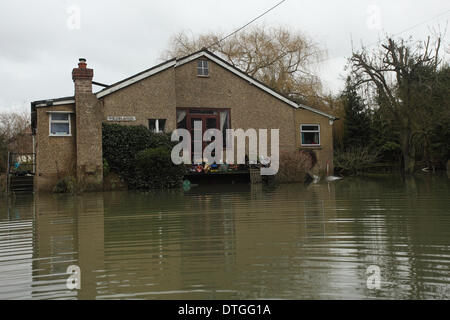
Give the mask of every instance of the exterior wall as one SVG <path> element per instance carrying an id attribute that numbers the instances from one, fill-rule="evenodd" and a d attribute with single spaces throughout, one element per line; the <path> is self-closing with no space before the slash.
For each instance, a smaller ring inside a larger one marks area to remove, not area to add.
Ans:
<path id="1" fill-rule="evenodd" d="M 147 127 L 149 119 L 166 119 L 165 131 L 170 132 L 176 128 L 176 108 L 213 108 L 230 109 L 231 129 L 280 129 L 280 152 L 292 152 L 304 149 L 313 149 L 318 157 L 318 170 L 325 170 L 328 161 L 332 172 L 333 149 L 332 128 L 327 117 L 302 109 L 295 109 L 264 91 L 251 84 L 210 60 L 208 77 L 197 77 L 197 60 L 174 68 L 170 68 L 108 95 L 98 100 L 91 92 L 91 85 L 87 79 L 77 79 L 75 83 L 76 110 L 74 104 L 37 108 L 36 163 L 36 189 L 41 190 L 51 190 L 58 180 L 68 175 L 77 175 L 78 181 L 84 184 L 101 184 L 102 172 L 101 122 L 107 122 L 108 116 L 135 116 L 137 121 L 117 122 L 126 125 L 143 125 Z M 49 115 L 46 111 L 76 111 L 71 117 L 72 137 L 49 137 Z M 301 147 L 300 124 L 319 124 L 321 129 L 320 135 L 321 147 Z"/>
<path id="2" fill-rule="evenodd" d="M 197 59 L 175 69 L 176 77 L 176 99 L 178 108 L 202 107 L 207 108 L 230 108 L 231 128 L 235 129 L 239 128 L 246 129 L 250 128 L 259 129 L 280 129 L 280 151 L 295 151 L 294 109 L 290 106 L 239 77 L 213 62 L 209 61 L 209 77 L 197 77 Z M 270 138 L 270 132 L 267 137 Z"/>
<path id="3" fill-rule="evenodd" d="M 74 112 L 76 106 L 72 105 L 64 105 L 48 107 L 41 107 L 37 108 L 37 132 L 35 141 L 36 145 L 36 165 L 35 188 L 40 191 L 51 191 L 58 181 L 60 179 L 66 176 L 75 174 L 76 160 L 76 122 L 75 115 L 71 113 L 71 136 L 49 136 L 49 123 L 50 115 L 47 111 L 65 111 Z"/>
<path id="4" fill-rule="evenodd" d="M 296 148 L 303 150 L 313 150 L 317 157 L 318 170 L 325 172 L 328 161 L 329 165 L 329 174 L 333 173 L 333 126 L 329 122 L 330 120 L 326 117 L 320 115 L 303 109 L 297 109 L 295 112 L 296 143 Z M 301 131 L 300 126 L 303 124 L 320 124 L 320 146 L 314 147 L 301 147 Z"/>
<path id="5" fill-rule="evenodd" d="M 117 122 L 123 125 L 143 125 L 148 127 L 148 119 L 167 119 L 165 131 L 170 132 L 176 128 L 176 121 L 174 73 L 174 69 L 170 68 L 161 72 L 115 92 L 100 99 L 102 101 L 103 119 L 106 123 L 108 116 L 135 116 L 137 121 L 123 122 Z"/>
<path id="6" fill-rule="evenodd" d="M 76 120 L 77 129 L 76 134 L 76 146 L 77 152 L 76 156 L 77 188 L 82 191 L 103 190 L 103 167 L 102 144 L 102 113 L 96 96 L 92 93 L 92 89 L 84 91 L 80 87 L 86 86 L 85 82 L 90 84 L 90 80 L 75 80 Z"/>

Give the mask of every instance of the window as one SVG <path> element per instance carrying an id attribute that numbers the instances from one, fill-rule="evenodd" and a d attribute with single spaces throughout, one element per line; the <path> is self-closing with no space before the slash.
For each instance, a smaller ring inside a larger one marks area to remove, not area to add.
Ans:
<path id="1" fill-rule="evenodd" d="M 149 119 L 149 130 L 155 133 L 159 133 L 164 132 L 165 127 L 166 119 Z"/>
<path id="2" fill-rule="evenodd" d="M 198 60 L 197 68 L 197 72 L 198 76 L 209 76 L 208 61 L 206 60 Z"/>
<path id="3" fill-rule="evenodd" d="M 202 121 L 202 131 L 213 128 L 221 130 L 223 134 L 223 146 L 226 147 L 226 130 L 231 128 L 230 123 L 230 109 L 218 109 L 196 108 L 189 109 L 177 109 L 177 128 L 182 128 L 191 131 L 191 136 L 193 133 L 193 125 L 194 121 Z"/>
<path id="4" fill-rule="evenodd" d="M 301 125 L 301 145 L 304 146 L 316 146 L 320 145 L 320 126 L 316 124 L 312 125 L 308 124 L 309 125 Z"/>
<path id="5" fill-rule="evenodd" d="M 71 134 L 70 113 L 50 113 L 50 136 L 70 136 Z"/>

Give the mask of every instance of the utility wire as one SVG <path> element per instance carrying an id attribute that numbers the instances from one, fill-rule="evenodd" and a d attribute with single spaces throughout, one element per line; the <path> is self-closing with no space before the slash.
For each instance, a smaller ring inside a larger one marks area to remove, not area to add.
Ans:
<path id="1" fill-rule="evenodd" d="M 255 18 L 243 26 L 234 31 L 216 42 L 207 47 L 207 49 L 208 49 L 217 44 L 219 44 L 223 41 L 242 30 L 251 24 L 265 15 L 279 6 L 287 0 L 283 0 L 278 3 Z"/>
<path id="2" fill-rule="evenodd" d="M 434 20 L 450 12 L 450 9 L 433 17 L 425 21 L 423 21 L 405 29 L 399 32 L 392 35 L 391 37 L 396 37 L 402 34 L 419 26 Z M 372 45 L 380 43 L 380 40 L 374 42 L 369 44 L 368 47 L 372 46 Z"/>
<path id="3" fill-rule="evenodd" d="M 423 21 L 405 29 L 392 35 L 392 37 L 395 37 L 406 32 L 419 26 L 429 22 L 435 20 L 435 19 L 447 14 L 450 12 L 450 9 L 433 17 L 425 21 Z M 338 57 L 331 57 L 333 58 L 329 58 L 318 61 L 317 63 L 320 63 L 337 58 L 340 58 Z M 381 40 L 380 40 L 373 42 L 366 46 L 368 47 L 372 46 L 381 42 Z"/>

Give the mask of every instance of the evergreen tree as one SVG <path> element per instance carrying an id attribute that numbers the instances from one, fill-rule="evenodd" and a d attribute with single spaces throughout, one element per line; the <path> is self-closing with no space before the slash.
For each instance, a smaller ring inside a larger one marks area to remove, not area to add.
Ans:
<path id="1" fill-rule="evenodd" d="M 347 79 L 346 87 L 342 95 L 345 115 L 344 120 L 344 130 L 343 145 L 344 149 L 367 146 L 371 136 L 370 116 L 366 107 L 362 99 L 358 94 L 355 88 L 351 83 L 349 79 Z"/>

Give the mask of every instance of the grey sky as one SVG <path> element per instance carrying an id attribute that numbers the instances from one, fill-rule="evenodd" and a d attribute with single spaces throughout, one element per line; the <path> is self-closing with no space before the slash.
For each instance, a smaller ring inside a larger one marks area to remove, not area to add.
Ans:
<path id="1" fill-rule="evenodd" d="M 195 34 L 210 31 L 230 32 L 246 23 L 278 2 L 278 0 L 245 1 L 241 0 L 208 0 L 120 1 L 50 0 L 44 1 L 0 0 L 0 111 L 29 109 L 30 101 L 73 95 L 73 84 L 71 78 L 71 69 L 76 66 L 79 57 L 87 58 L 88 66 L 94 69 L 94 81 L 110 84 L 150 67 L 160 61 L 161 53 L 167 48 L 169 39 L 176 31 L 187 30 Z M 367 44 L 376 41 L 385 33 L 394 34 L 450 10 L 450 3 L 445 0 L 429 0 L 425 1 L 411 0 L 382 1 L 348 0 L 310 1 L 288 0 L 257 22 L 267 25 L 281 25 L 304 32 L 328 51 L 328 60 L 317 67 L 317 73 L 323 80 L 327 89 L 335 93 L 341 88 L 345 62 L 351 51 L 351 38 L 356 48 L 361 41 Z M 412 36 L 416 39 L 421 39 L 434 27 L 445 31 L 450 15 L 450 11 L 434 20 L 416 27 L 402 34 L 402 38 Z M 70 8 L 80 8 L 80 28 L 71 30 L 68 25 L 74 26 Z M 449 31 L 445 37 L 447 49 L 449 45 Z"/>

